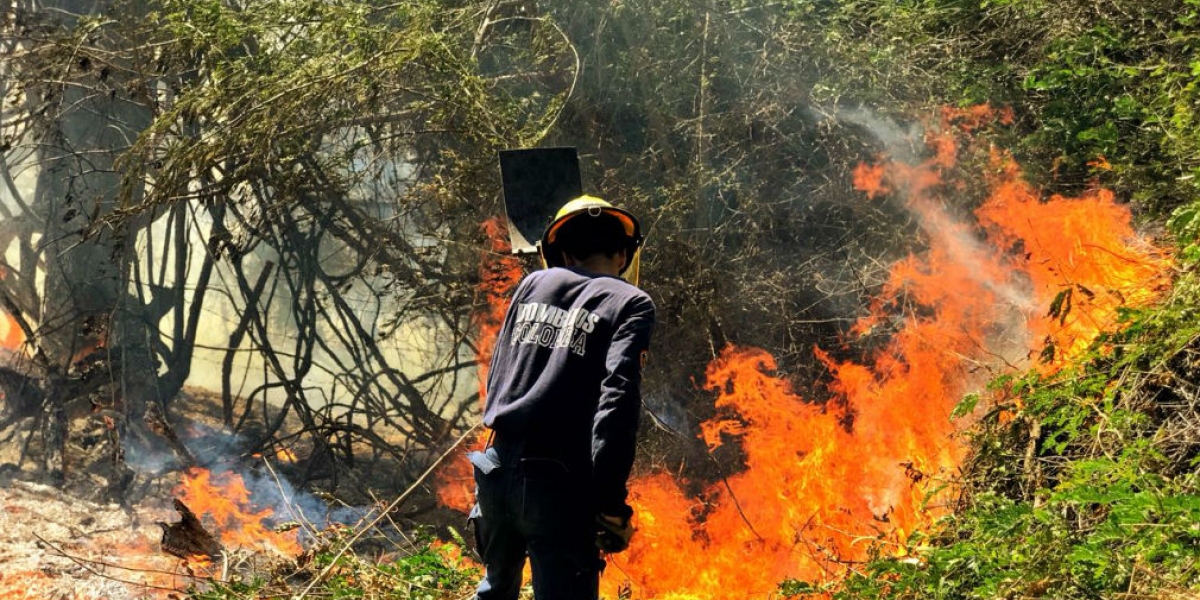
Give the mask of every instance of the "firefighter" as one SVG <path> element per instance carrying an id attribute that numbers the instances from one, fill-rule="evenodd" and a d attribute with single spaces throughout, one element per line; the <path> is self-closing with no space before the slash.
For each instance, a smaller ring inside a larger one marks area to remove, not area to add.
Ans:
<path id="1" fill-rule="evenodd" d="M 624 551 L 633 532 L 626 485 L 633 461 L 641 401 L 640 380 L 655 318 L 655 308 L 650 297 L 635 285 L 642 238 L 638 221 L 632 214 L 589 195 L 565 203 L 542 236 L 540 250 L 545 268 L 527 275 L 516 288 L 498 336 L 487 377 L 484 423 L 491 431 L 488 449 L 469 454 L 475 469 L 477 502 L 470 516 L 486 572 L 476 591 L 476 600 L 517 600 L 526 556 L 530 559 L 535 600 L 596 600 L 604 553 Z"/>

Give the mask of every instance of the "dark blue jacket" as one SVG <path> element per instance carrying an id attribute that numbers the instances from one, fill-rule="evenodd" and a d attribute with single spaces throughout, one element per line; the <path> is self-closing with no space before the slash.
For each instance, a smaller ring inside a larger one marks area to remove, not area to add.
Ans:
<path id="1" fill-rule="evenodd" d="M 497 444 L 519 445 L 523 456 L 559 459 L 575 470 L 591 469 L 590 489 L 595 495 L 597 511 L 618 516 L 628 512 L 626 483 L 633 463 L 641 399 L 641 376 L 655 318 L 654 304 L 645 292 L 621 279 L 573 268 L 548 268 L 526 275 L 515 291 L 496 342 L 487 381 L 484 423 L 495 431 Z"/>

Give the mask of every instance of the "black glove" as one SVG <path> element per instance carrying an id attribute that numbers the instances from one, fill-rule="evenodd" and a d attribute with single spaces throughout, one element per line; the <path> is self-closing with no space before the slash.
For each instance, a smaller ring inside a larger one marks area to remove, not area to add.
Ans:
<path id="1" fill-rule="evenodd" d="M 635 530 L 629 517 L 621 517 L 602 514 L 597 514 L 596 519 L 597 531 L 596 544 L 599 549 L 606 553 L 618 553 L 627 549 Z"/>

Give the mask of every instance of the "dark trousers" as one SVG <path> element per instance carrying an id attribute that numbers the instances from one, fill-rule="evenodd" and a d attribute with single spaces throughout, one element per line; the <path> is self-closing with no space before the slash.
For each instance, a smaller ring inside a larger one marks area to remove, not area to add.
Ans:
<path id="1" fill-rule="evenodd" d="M 485 567 L 485 574 L 477 589 L 476 600 L 517 600 L 526 556 L 530 559 L 535 600 L 597 600 L 599 576 L 604 564 L 595 543 L 594 516 L 584 474 L 570 471 L 563 462 L 551 459 L 502 457 L 492 448 L 485 453 L 472 453 L 477 489 L 477 503 L 471 515 L 477 545 Z"/>

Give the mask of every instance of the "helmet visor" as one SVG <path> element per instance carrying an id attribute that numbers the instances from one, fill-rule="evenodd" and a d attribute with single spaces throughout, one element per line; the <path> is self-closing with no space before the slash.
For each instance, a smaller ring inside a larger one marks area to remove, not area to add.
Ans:
<path id="1" fill-rule="evenodd" d="M 635 219 L 627 212 L 614 207 L 590 206 L 579 210 L 566 218 L 557 219 L 544 234 L 545 243 L 554 244 L 557 240 L 557 235 L 563 225 L 572 219 L 583 216 L 598 217 L 604 215 L 614 217 L 622 226 L 627 237 L 636 239 L 638 235 L 638 225 Z"/>

